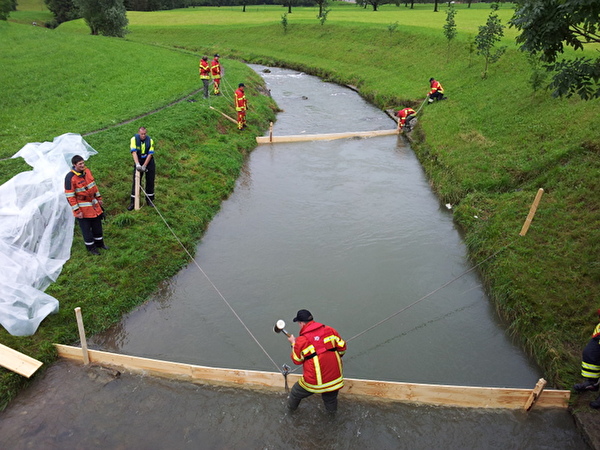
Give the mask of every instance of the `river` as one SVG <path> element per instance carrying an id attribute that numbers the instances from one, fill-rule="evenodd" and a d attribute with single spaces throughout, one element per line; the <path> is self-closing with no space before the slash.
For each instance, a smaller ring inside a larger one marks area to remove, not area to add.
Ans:
<path id="1" fill-rule="evenodd" d="M 197 248 L 196 261 L 163 285 L 155 296 L 106 333 L 90 339 L 90 347 L 134 355 L 211 366 L 274 371 L 289 361 L 289 345 L 282 335 L 273 334 L 274 321 L 284 318 L 289 332 L 298 332 L 291 320 L 298 309 L 308 308 L 318 321 L 333 326 L 349 341 L 344 370 L 348 377 L 408 382 L 532 388 L 542 373 L 507 335 L 466 255 L 466 250 L 449 209 L 435 197 L 412 150 L 401 136 L 384 137 L 262 145 L 253 151 L 232 194 L 223 204 Z M 161 448 L 186 446 L 204 448 L 586 448 L 567 411 L 512 412 L 429 407 L 341 398 L 338 416 L 326 417 L 317 398 L 305 401 L 294 415 L 285 411 L 285 393 L 269 393 L 191 385 L 123 374 L 114 378 L 106 371 L 60 362 L 1 414 L 0 431 L 15 448 L 28 448 L 42 442 L 46 448 Z M 280 135 L 385 130 L 395 126 L 389 117 L 360 98 L 354 91 L 294 71 L 252 66 L 265 80 L 282 112 L 278 115 L 273 134 Z"/>

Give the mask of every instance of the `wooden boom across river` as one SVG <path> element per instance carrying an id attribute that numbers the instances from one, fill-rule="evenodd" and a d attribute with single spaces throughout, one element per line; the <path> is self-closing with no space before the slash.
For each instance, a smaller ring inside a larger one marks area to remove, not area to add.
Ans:
<path id="1" fill-rule="evenodd" d="M 571 391 L 561 390 L 544 390 L 545 382 L 542 378 L 533 389 L 477 387 L 422 384 L 368 380 L 345 378 L 345 385 L 341 392 L 347 395 L 356 395 L 409 403 L 459 407 L 509 409 L 522 409 L 529 410 L 534 405 L 539 408 L 567 408 Z M 76 361 L 84 361 L 86 355 L 90 362 L 98 365 L 123 369 L 130 372 L 202 384 L 226 385 L 254 389 L 281 389 L 284 385 L 283 373 L 259 371 L 216 368 L 123 355 L 56 344 L 59 356 Z M 296 382 L 300 375 L 296 374 L 287 374 L 290 383 Z"/>

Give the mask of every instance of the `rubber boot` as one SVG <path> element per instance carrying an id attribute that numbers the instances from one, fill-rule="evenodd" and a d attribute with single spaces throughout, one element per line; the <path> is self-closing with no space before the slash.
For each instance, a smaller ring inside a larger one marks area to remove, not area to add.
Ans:
<path id="1" fill-rule="evenodd" d="M 598 379 L 586 378 L 584 382 L 574 385 L 573 388 L 576 392 L 594 391 L 598 391 L 600 387 L 598 383 Z"/>
<path id="2" fill-rule="evenodd" d="M 135 206 L 134 199 L 135 198 L 131 197 L 130 203 L 128 207 L 127 208 L 128 212 L 129 211 L 133 210 Z"/>
<path id="3" fill-rule="evenodd" d="M 108 250 L 109 249 L 105 244 L 103 239 L 101 239 L 95 241 L 95 247 L 98 249 Z"/>
<path id="4" fill-rule="evenodd" d="M 87 245 L 86 243 L 86 247 L 89 253 L 95 255 L 100 255 L 100 253 L 94 244 L 90 245 Z"/>
<path id="5" fill-rule="evenodd" d="M 153 194 L 150 198 L 150 196 L 146 196 L 146 204 L 151 207 L 154 207 L 154 204 L 155 198 Z"/>
<path id="6" fill-rule="evenodd" d="M 599 409 L 600 407 L 600 397 L 599 397 L 594 401 L 590 402 L 590 407 L 595 409 Z"/>

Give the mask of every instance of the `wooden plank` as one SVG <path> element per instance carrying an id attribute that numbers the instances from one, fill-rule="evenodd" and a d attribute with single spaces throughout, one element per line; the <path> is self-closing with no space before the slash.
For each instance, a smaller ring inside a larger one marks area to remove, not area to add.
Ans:
<path id="1" fill-rule="evenodd" d="M 522 409 L 532 393 L 532 389 L 526 389 L 456 386 L 366 380 L 346 378 L 342 392 L 346 394 L 411 403 L 476 408 Z M 116 366 L 133 372 L 200 383 L 210 383 L 250 388 L 283 389 L 284 379 L 282 373 L 247 370 L 216 368 L 180 363 L 169 362 L 92 350 L 88 350 L 90 361 L 100 365 Z M 557 390 L 543 390 L 537 399 L 536 407 L 553 408 L 567 408 L 571 391 Z M 79 348 L 55 344 L 60 356 L 78 361 L 82 361 L 82 352 Z M 288 381 L 290 385 L 299 379 L 300 374 L 288 374 Z"/>
<path id="2" fill-rule="evenodd" d="M 36 372 L 43 363 L 11 348 L 4 345 L 0 344 L 0 365 L 5 368 L 28 378 Z"/>
<path id="3" fill-rule="evenodd" d="M 396 129 L 392 130 L 378 130 L 374 131 L 352 132 L 321 134 L 294 135 L 284 136 L 264 136 L 256 138 L 258 144 L 294 142 L 312 141 L 319 140 L 331 140 L 358 137 L 364 137 L 364 138 L 381 136 L 398 135 L 400 130 Z"/>

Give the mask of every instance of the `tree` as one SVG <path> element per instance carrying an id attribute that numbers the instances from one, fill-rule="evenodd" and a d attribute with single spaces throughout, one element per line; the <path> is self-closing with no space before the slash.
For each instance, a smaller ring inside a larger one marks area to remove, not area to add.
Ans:
<path id="1" fill-rule="evenodd" d="M 554 74 L 549 87 L 553 90 L 553 96 L 564 96 L 569 97 L 575 94 L 584 100 L 600 97 L 600 58 L 595 59 L 582 57 L 557 60 L 563 54 L 565 45 L 576 50 L 583 50 L 585 44 L 600 43 L 600 2 L 588 0 L 518 0 L 514 16 L 509 23 L 522 32 L 516 39 L 522 51 L 535 55 L 545 64 L 546 69 Z"/>
<path id="2" fill-rule="evenodd" d="M 448 41 L 448 60 L 450 55 L 450 47 L 451 41 L 455 38 L 457 34 L 457 30 L 456 23 L 454 18 L 457 12 L 453 4 L 450 4 L 448 8 L 446 18 L 446 22 L 443 27 L 444 31 L 444 34 Z"/>
<path id="3" fill-rule="evenodd" d="M 73 0 L 80 11 L 82 16 L 89 27 L 92 35 L 96 35 L 100 34 L 106 36 L 123 37 L 127 32 L 126 28 L 128 23 L 126 15 L 126 11 L 123 0 Z"/>
<path id="4" fill-rule="evenodd" d="M 373 9 L 373 11 L 377 11 L 379 6 L 381 5 L 388 4 L 394 2 L 391 0 L 365 0 L 365 3 L 371 5 Z"/>
<path id="5" fill-rule="evenodd" d="M 72 0 L 43 0 L 49 10 L 54 16 L 57 25 L 61 24 L 61 23 L 79 18 L 80 16 L 78 11 Z"/>
<path id="6" fill-rule="evenodd" d="M 321 19 L 323 16 L 324 10 L 328 5 L 329 7 L 329 0 L 315 0 L 316 3 L 319 7 L 319 12 L 317 16 L 317 18 Z"/>
<path id="7" fill-rule="evenodd" d="M 485 65 L 482 78 L 486 79 L 489 64 L 496 63 L 505 51 L 506 47 L 495 48 L 496 43 L 500 41 L 503 34 L 504 26 L 502 25 L 497 13 L 499 7 L 497 3 L 493 3 L 491 6 L 492 11 L 488 17 L 486 25 L 479 27 L 479 32 L 475 39 L 475 47 L 476 45 L 478 55 L 484 56 L 485 60 Z"/>
<path id="8" fill-rule="evenodd" d="M 0 20 L 4 20 L 5 21 L 9 18 L 10 14 L 10 12 L 14 10 L 14 1 L 12 0 L 0 0 Z"/>

